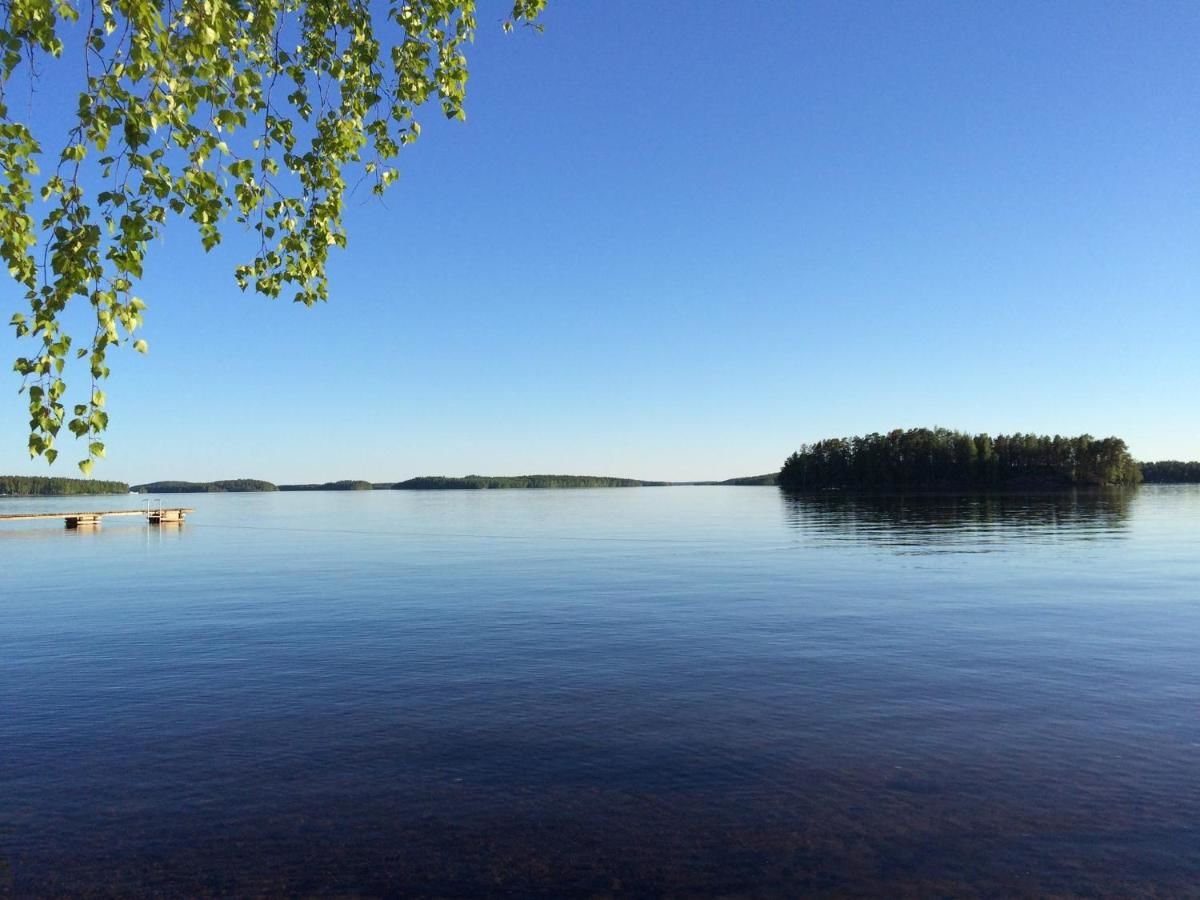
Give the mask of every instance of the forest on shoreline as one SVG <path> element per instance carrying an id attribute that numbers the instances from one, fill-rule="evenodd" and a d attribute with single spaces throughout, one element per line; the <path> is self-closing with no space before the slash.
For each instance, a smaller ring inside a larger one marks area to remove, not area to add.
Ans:
<path id="1" fill-rule="evenodd" d="M 1111 485 L 1200 483 L 1200 462 L 1167 461 L 1137 462 L 1130 457 L 1123 440 L 1114 437 L 1095 439 L 1090 436 L 974 435 L 939 428 L 901 430 L 858 437 L 834 438 L 807 444 L 788 457 L 780 471 L 717 481 L 667 482 L 605 476 L 553 475 L 488 476 L 421 476 L 394 483 L 350 479 L 310 484 L 277 484 L 259 479 L 244 478 L 203 482 L 172 480 L 130 485 L 117 481 L 35 476 L 0 476 L 0 496 L 60 496 L 141 493 L 200 493 L 282 491 L 456 490 L 641 487 L 658 486 L 781 486 L 785 491 L 842 490 L 886 491 L 975 490 L 1042 490 Z"/>
<path id="2" fill-rule="evenodd" d="M 1200 462 L 1185 462 L 1174 460 L 1139 463 L 1144 483 L 1200 483 Z"/>
<path id="3" fill-rule="evenodd" d="M 1040 490 L 1086 486 L 1134 485 L 1142 481 L 1142 470 L 1129 454 L 1124 440 L 1114 437 L 1098 439 L 1086 434 L 1072 437 L 1020 434 L 1007 435 L 969 434 L 942 428 L 918 428 L 852 437 L 832 438 L 807 444 L 788 457 L 780 471 L 779 485 L 789 491 L 844 489 L 885 490 Z"/>
<path id="4" fill-rule="evenodd" d="M 668 482 L 657 482 L 615 477 L 591 476 L 556 475 L 491 476 L 470 475 L 465 477 L 423 476 L 392 484 L 392 490 L 450 490 L 578 488 L 617 488 L 651 486 L 665 486 Z"/>
<path id="5" fill-rule="evenodd" d="M 126 494 L 131 489 L 127 483 L 113 481 L 36 476 L 0 476 L 0 496 L 70 496 L 77 495 Z"/>
<path id="6" fill-rule="evenodd" d="M 278 491 L 368 491 L 374 489 L 374 485 L 370 482 L 359 480 L 341 480 L 316 484 L 282 484 L 278 486 Z"/>
<path id="7" fill-rule="evenodd" d="M 248 478 L 202 482 L 171 480 L 131 485 L 120 482 L 26 476 L 0 476 L 0 496 L 62 496 L 79 494 L 134 493 L 196 493 L 324 491 L 418 490 L 542 489 L 561 488 L 601 488 L 700 485 L 773 485 L 777 483 L 777 472 L 762 475 L 734 478 L 721 481 L 667 482 L 604 476 L 553 475 L 491 476 L 421 476 L 398 482 L 373 483 L 365 480 L 343 480 L 320 483 L 296 484 L 276 484 L 265 480 Z"/>
<path id="8" fill-rule="evenodd" d="M 209 482 L 172 481 L 161 481 L 134 485 L 131 490 L 140 493 L 211 493 L 234 492 L 276 491 L 280 489 L 273 483 L 257 479 L 242 478 Z"/>

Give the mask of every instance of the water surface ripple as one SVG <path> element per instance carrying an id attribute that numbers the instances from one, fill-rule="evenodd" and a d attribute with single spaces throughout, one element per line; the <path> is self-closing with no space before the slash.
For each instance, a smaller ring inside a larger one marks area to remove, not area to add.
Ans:
<path id="1" fill-rule="evenodd" d="M 184 528 L 153 528 L 117 518 L 92 533 L 39 522 L 0 527 L 0 895 L 695 896 L 1200 896 L 1200 491 L 1189 486 L 1040 496 L 786 497 L 773 488 L 681 487 L 589 490 L 170 496 L 198 510 Z M 0 501 L 0 512 L 112 504 L 111 498 Z"/>

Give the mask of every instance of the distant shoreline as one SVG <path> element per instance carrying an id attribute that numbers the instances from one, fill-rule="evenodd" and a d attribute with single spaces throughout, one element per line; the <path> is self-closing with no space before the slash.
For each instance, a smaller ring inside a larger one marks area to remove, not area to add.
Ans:
<path id="1" fill-rule="evenodd" d="M 522 489 L 611 488 L 714 485 L 775 485 L 777 478 L 775 472 L 763 475 L 735 478 L 722 481 L 697 481 L 675 482 L 603 476 L 541 474 L 512 476 L 420 476 L 397 482 L 374 483 L 363 480 L 352 480 L 307 484 L 276 484 L 258 479 L 247 478 L 212 482 L 164 481 L 133 485 L 129 491 L 140 493 L 185 493 L 394 490 L 477 490 Z"/>
<path id="2" fill-rule="evenodd" d="M 277 484 L 259 479 L 247 478 L 207 482 L 167 481 L 130 485 L 120 482 L 35 476 L 0 476 L 0 497 L 57 497 L 81 495 L 283 492 L 332 492 L 386 490 L 533 490 L 638 487 L 729 486 L 778 486 L 778 472 L 716 481 L 657 481 L 599 476 L 549 475 L 500 476 L 421 476 L 398 482 L 374 482 L 349 480 L 304 484 Z M 876 485 L 851 485 L 785 489 L 790 494 L 918 495 L 1048 493 L 1098 489 L 1102 486 L 1063 482 L 1046 478 L 1018 478 L 987 487 L 969 483 L 948 483 L 924 486 Z M 1200 483 L 1200 463 L 1140 463 L 1145 474 L 1143 484 L 1179 484 Z"/>

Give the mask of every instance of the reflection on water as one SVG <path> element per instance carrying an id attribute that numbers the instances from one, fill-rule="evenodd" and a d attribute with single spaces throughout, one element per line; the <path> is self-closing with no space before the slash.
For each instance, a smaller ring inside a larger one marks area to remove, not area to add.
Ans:
<path id="1" fill-rule="evenodd" d="M 187 498 L 198 511 L 181 531 L 109 524 L 84 535 L 46 528 L 0 538 L 0 896 L 844 897 L 1195 897 L 1200 871 L 1200 489 L 1032 496 L 784 498 L 771 487 L 684 487 L 640 490 L 217 495 Z"/>
<path id="2" fill-rule="evenodd" d="M 787 524 L 814 542 L 863 541 L 885 545 L 898 551 L 945 552 L 988 552 L 1002 542 L 1041 541 L 1052 537 L 1067 540 L 1112 540 L 1125 534 L 1135 489 L 1112 489 L 1032 494 L 987 493 L 963 495 L 921 494 L 894 495 L 831 491 L 803 494 L 782 494 Z"/>

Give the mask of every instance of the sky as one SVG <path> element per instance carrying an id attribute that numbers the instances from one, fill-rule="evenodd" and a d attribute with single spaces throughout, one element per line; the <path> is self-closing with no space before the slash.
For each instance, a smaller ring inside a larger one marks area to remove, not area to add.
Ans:
<path id="1" fill-rule="evenodd" d="M 773 471 L 798 445 L 827 437 L 920 426 L 1124 437 L 1137 459 L 1200 459 L 1200 35 L 1200 4 L 1192 2 L 887 2 L 550 1 L 543 33 L 501 34 L 502 4 L 484 2 L 471 60 L 466 123 L 448 123 L 427 109 L 422 138 L 400 157 L 401 180 L 381 202 L 362 190 L 348 202 L 349 248 L 332 258 L 330 302 L 311 309 L 238 291 L 231 272 L 250 243 L 230 224 L 223 247 L 205 256 L 190 226 L 174 227 L 154 246 L 143 285 L 149 355 L 113 354 L 106 456 L 93 476 L 130 481 L 256 477 L 282 483 L 358 478 L 390 482 L 421 474 L 571 473 L 679 480 L 716 479 Z M 85 450 L 64 432 L 55 466 L 28 460 L 25 401 L 11 372 L 0 385 L 0 473 L 73 476 Z M 23 350 L 7 331 L 0 347 L 12 359 Z"/>

